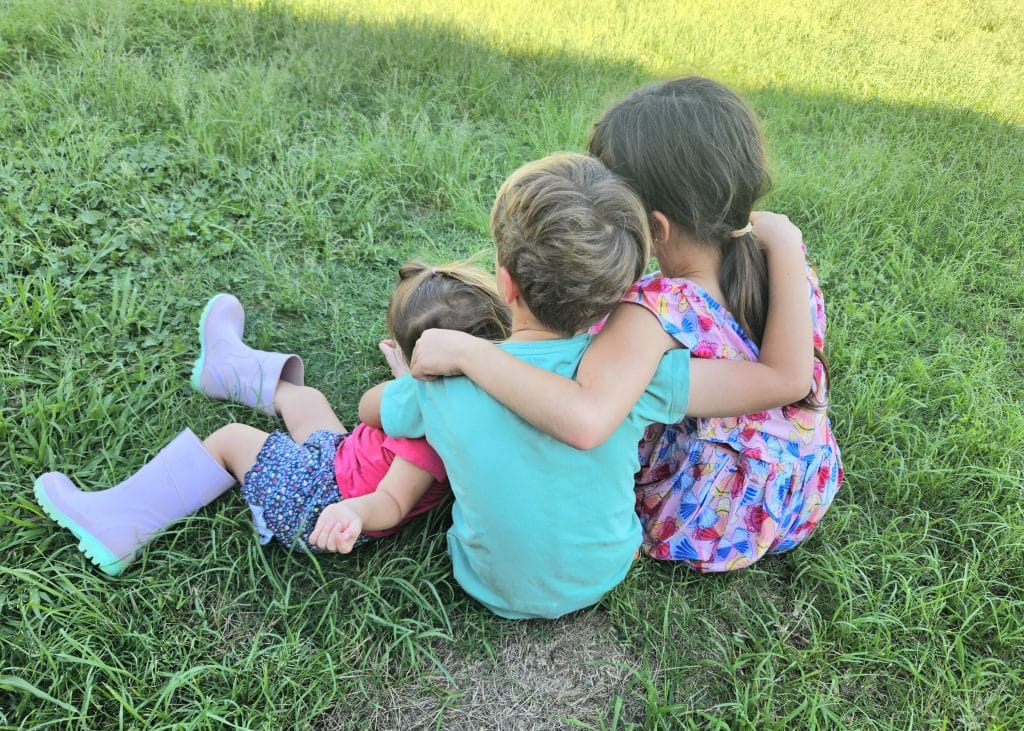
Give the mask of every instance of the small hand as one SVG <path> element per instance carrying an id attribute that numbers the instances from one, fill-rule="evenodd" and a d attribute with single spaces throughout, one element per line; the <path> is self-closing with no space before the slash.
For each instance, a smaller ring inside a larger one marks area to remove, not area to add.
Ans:
<path id="1" fill-rule="evenodd" d="M 325 551 L 343 553 L 349 553 L 352 549 L 362 530 L 362 521 L 359 515 L 348 507 L 343 501 L 329 505 L 320 513 L 315 526 L 309 537 L 309 543 Z"/>
<path id="2" fill-rule="evenodd" d="M 760 245 L 765 249 L 792 247 L 799 249 L 802 245 L 803 239 L 801 230 L 791 222 L 787 215 L 765 211 L 755 211 L 750 215 L 750 220 L 753 225 L 753 235 Z"/>
<path id="3" fill-rule="evenodd" d="M 404 355 L 401 349 L 395 341 L 391 339 L 386 339 L 379 342 L 378 346 L 385 358 L 394 378 L 398 378 L 410 372 L 410 368 L 406 362 Z"/>
<path id="4" fill-rule="evenodd" d="M 423 332 L 415 345 L 412 357 L 411 370 L 413 377 L 422 380 L 431 380 L 437 377 L 463 375 L 459 359 L 464 348 L 477 338 L 459 331 L 440 329 L 428 329 Z"/>

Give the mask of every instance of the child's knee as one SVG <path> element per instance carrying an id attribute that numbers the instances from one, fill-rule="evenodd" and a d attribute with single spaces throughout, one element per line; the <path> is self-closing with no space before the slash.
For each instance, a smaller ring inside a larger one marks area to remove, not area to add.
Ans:
<path id="1" fill-rule="evenodd" d="M 322 392 L 315 388 L 310 386 L 301 386 L 301 396 L 306 402 L 321 404 L 329 407 L 329 405 L 326 397 Z"/>
<path id="2" fill-rule="evenodd" d="M 247 425 L 239 423 L 230 423 L 221 427 L 215 431 L 207 438 L 206 442 L 222 442 L 226 440 L 231 441 L 239 437 L 252 428 Z"/>
<path id="3" fill-rule="evenodd" d="M 210 454 L 223 463 L 230 454 L 234 451 L 234 447 L 245 439 L 250 432 L 255 431 L 252 427 L 239 423 L 229 423 L 210 434 L 203 442 L 205 448 Z"/>

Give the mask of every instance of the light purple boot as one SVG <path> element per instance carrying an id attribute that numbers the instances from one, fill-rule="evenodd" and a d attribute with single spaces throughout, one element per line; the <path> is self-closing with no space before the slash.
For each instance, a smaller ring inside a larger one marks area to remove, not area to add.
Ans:
<path id="1" fill-rule="evenodd" d="M 191 381 L 193 388 L 212 398 L 240 403 L 262 411 L 272 416 L 277 416 L 274 398 L 279 381 L 283 380 L 298 385 L 304 385 L 304 364 L 297 355 L 255 350 L 243 343 L 244 311 L 238 299 L 229 294 L 218 294 L 209 300 L 202 314 L 199 326 L 200 354 L 193 367 Z"/>
<path id="2" fill-rule="evenodd" d="M 170 524 L 197 511 L 235 484 L 235 479 L 209 454 L 195 434 L 186 428 L 134 475 L 114 487 L 94 492 L 81 491 L 63 472 L 49 472 L 39 477 L 34 484 L 35 498 L 47 514 L 61 526 L 70 530 L 79 540 L 78 548 L 104 572 L 112 576 L 120 574 L 135 558 L 139 549 Z"/>

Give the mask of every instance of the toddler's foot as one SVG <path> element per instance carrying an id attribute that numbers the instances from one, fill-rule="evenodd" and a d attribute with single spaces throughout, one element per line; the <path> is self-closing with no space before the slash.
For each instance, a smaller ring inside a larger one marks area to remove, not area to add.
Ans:
<path id="1" fill-rule="evenodd" d="M 171 523 L 196 511 L 231 487 L 236 481 L 206 449 L 203 443 L 187 428 L 160 451 L 136 473 L 114 487 L 91 492 L 81 491 L 64 473 L 52 472 L 41 475 L 34 483 L 34 494 L 38 503 L 55 522 L 72 532 L 79 541 L 78 549 L 105 573 L 112 576 L 120 574 L 135 558 L 140 548 Z"/>

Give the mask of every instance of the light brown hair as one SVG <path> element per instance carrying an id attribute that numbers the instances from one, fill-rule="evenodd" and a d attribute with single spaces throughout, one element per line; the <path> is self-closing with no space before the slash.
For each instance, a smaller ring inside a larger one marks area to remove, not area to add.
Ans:
<path id="1" fill-rule="evenodd" d="M 608 314 L 632 283 L 644 273 L 650 250 L 650 234 L 645 209 L 635 193 L 597 159 L 576 154 L 559 153 L 520 167 L 502 184 L 491 212 L 491 231 L 497 250 L 498 262 L 511 274 L 532 314 L 545 326 L 565 336 L 575 335 Z"/>
<path id="2" fill-rule="evenodd" d="M 720 253 L 719 282 L 729 311 L 752 340 L 760 346 L 763 337 L 768 308 L 768 275 L 765 257 L 751 233 L 734 238 L 729 234 L 746 226 L 756 201 L 769 191 L 771 183 L 766 162 L 762 136 L 755 116 L 735 93 L 715 81 L 700 77 L 685 77 L 641 88 L 611 107 L 593 126 L 587 149 L 637 190 L 648 212 L 661 211 L 677 227 L 704 245 L 716 247 Z M 822 404 L 810 394 L 799 405 L 814 407 Z M 823 354 L 816 349 L 815 356 L 828 368 Z"/>
<path id="3" fill-rule="evenodd" d="M 511 319 L 509 310 L 498 294 L 493 276 L 487 274 L 468 262 L 457 262 L 441 266 L 431 267 L 419 261 L 409 261 L 399 269 L 399 280 L 388 304 L 387 317 L 388 329 L 404 354 L 407 362 L 411 361 L 414 346 L 425 329 L 436 328 L 458 330 L 489 340 L 504 340 L 510 335 Z"/>

